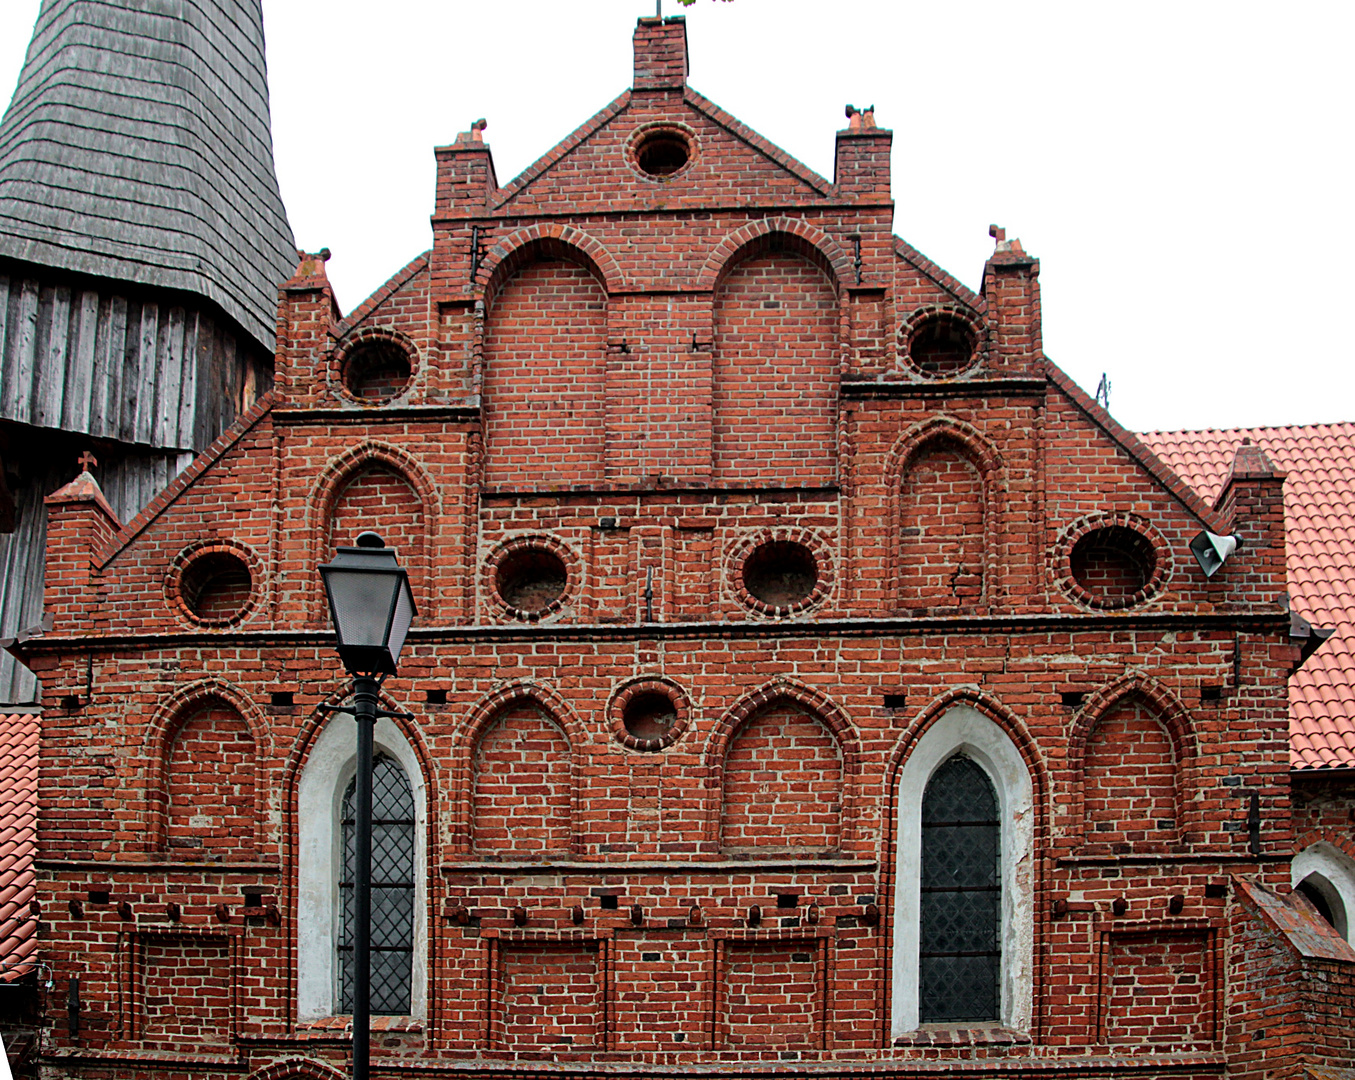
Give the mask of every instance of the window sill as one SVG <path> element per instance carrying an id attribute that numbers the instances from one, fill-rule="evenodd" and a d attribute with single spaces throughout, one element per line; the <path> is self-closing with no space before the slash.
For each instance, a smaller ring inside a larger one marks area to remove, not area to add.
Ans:
<path id="1" fill-rule="evenodd" d="M 404 1033 L 412 1034 L 423 1033 L 423 1024 L 420 1018 L 408 1016 L 382 1016 L 369 1017 L 369 1030 L 375 1032 Z M 297 1028 L 298 1033 L 349 1033 L 352 1028 L 352 1017 L 348 1015 L 326 1016 L 298 1023 Z"/>
<path id="2" fill-rule="evenodd" d="M 962 1027 L 939 1024 L 925 1026 L 894 1038 L 892 1045 L 896 1047 L 925 1046 L 1019 1045 L 1031 1045 L 1032 1039 L 1028 1033 L 997 1025 L 983 1025 L 971 1027 Z"/>

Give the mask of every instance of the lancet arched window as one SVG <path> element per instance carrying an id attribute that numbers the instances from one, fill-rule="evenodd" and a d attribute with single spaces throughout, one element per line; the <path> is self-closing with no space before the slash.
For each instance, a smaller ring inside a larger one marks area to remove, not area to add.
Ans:
<path id="1" fill-rule="evenodd" d="M 919 967 L 919 1019 L 921 1023 L 998 1020 L 1000 1005 L 1001 943 L 1001 853 L 998 805 L 993 785 L 982 769 L 970 758 L 957 753 L 932 775 L 924 793 L 921 815 L 922 865 Z"/>
<path id="2" fill-rule="evenodd" d="M 371 965 L 370 998 L 372 1014 L 405 1015 L 410 1014 L 414 928 L 415 861 L 415 802 L 410 784 L 399 764 L 388 755 L 377 756 L 373 766 L 371 878 Z M 341 1012 L 351 1013 L 353 1000 L 353 925 L 355 914 L 354 865 L 356 777 L 347 785 L 342 804 L 343 869 L 340 884 L 342 911 L 338 948 Z"/>

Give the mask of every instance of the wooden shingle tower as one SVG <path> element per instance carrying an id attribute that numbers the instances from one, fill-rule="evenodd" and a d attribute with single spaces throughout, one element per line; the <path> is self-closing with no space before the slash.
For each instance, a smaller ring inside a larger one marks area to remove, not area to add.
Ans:
<path id="1" fill-rule="evenodd" d="M 165 0 L 152 6 L 130 0 L 43 0 L 15 94 L 0 124 L 0 580 L 0 639 L 41 625 L 46 515 L 42 499 L 70 479 L 82 451 L 94 450 L 96 479 L 117 515 L 125 522 L 272 383 L 276 289 L 295 267 L 294 241 L 279 194 L 273 160 L 260 0 Z M 0 702 L 35 701 L 38 689 L 31 674 L 0 652 Z"/>

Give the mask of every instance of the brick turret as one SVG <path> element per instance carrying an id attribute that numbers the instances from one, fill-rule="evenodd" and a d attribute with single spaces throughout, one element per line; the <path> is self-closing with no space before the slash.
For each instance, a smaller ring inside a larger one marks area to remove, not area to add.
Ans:
<path id="1" fill-rule="evenodd" d="M 681 89 L 685 84 L 688 71 L 687 43 L 685 19 L 681 17 L 663 18 L 640 18 L 633 36 L 634 52 L 634 70 L 633 89 L 640 90 Z"/>

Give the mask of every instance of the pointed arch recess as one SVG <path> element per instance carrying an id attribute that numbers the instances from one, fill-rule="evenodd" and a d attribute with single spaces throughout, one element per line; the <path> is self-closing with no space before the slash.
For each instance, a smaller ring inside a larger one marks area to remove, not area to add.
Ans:
<path id="1" fill-rule="evenodd" d="M 702 756 L 705 767 L 707 790 L 706 842 L 717 848 L 720 842 L 726 757 L 730 743 L 747 721 L 771 705 L 784 701 L 800 706 L 825 724 L 836 741 L 842 760 L 842 793 L 839 829 L 840 845 L 844 850 L 856 839 L 861 763 L 861 749 L 859 735 L 847 714 L 823 692 L 797 681 L 774 680 L 744 695 L 721 717 L 708 737 Z"/>
<path id="2" fill-rule="evenodd" d="M 1032 873 L 1031 894 L 1033 906 L 1031 954 L 1030 1021 L 1029 1034 L 1037 1041 L 1042 1027 L 1043 1008 L 1040 984 L 1045 964 L 1047 933 L 1044 862 L 1038 855 L 1047 845 L 1049 773 L 1037 745 L 1018 717 L 994 696 L 977 686 L 962 686 L 949 689 L 929 702 L 899 737 L 884 769 L 886 815 L 882 832 L 884 843 L 880 856 L 881 890 L 878 905 L 880 913 L 877 943 L 885 959 L 883 1002 L 894 1001 L 894 955 L 898 830 L 900 794 L 899 783 L 903 768 L 922 737 L 945 715 L 958 706 L 969 707 L 996 726 L 1014 745 L 1030 780 L 1033 821 L 1031 831 Z M 883 1009 L 880 1024 L 881 1046 L 893 1046 L 893 1007 Z"/>
<path id="3" fill-rule="evenodd" d="M 770 250 L 778 243 L 786 250 L 802 255 L 818 266 L 827 274 L 838 296 L 855 280 L 851 260 L 843 249 L 827 234 L 803 219 L 780 216 L 751 222 L 723 238 L 709 255 L 698 277 L 696 289 L 713 293 L 720 281 L 745 258 Z"/>
<path id="4" fill-rule="evenodd" d="M 351 696 L 351 685 L 345 680 L 333 680 L 318 705 L 300 727 L 283 764 L 281 780 L 283 824 L 282 835 L 282 864 L 285 868 L 286 911 L 292 916 L 283 920 L 288 980 L 286 992 L 292 1003 L 297 1001 L 300 944 L 296 916 L 300 906 L 301 876 L 300 800 L 302 780 L 313 749 L 338 706 Z M 438 920 L 432 915 L 442 907 L 441 877 L 435 870 L 443 857 L 437 844 L 440 833 L 438 791 L 445 789 L 445 777 L 440 775 L 425 743 L 417 721 L 405 718 L 407 706 L 382 691 L 379 695 L 379 708 L 395 714 L 379 722 L 393 724 L 415 759 L 424 787 L 424 876 L 426 899 L 423 963 L 425 972 L 432 971 L 437 948 Z M 425 1018 L 432 1021 L 438 1009 L 438 998 L 431 980 L 425 980 Z M 279 1077 L 312 1076 L 308 1073 L 282 1072 Z M 332 1074 L 321 1071 L 314 1076 L 326 1080 Z M 277 1066 L 291 1068 L 295 1062 L 287 1061 Z"/>
<path id="5" fill-rule="evenodd" d="M 1168 687 L 1141 672 L 1132 672 L 1097 690 L 1077 714 L 1070 731 L 1067 758 L 1068 775 L 1073 798 L 1069 807 L 1071 834 L 1080 843 L 1085 843 L 1085 758 L 1087 742 L 1097 725 L 1120 705 L 1137 699 L 1149 706 L 1168 733 L 1175 754 L 1177 798 L 1177 832 L 1183 840 L 1196 826 L 1194 806 L 1195 764 L 1198 754 L 1198 740 L 1188 708 Z"/>
<path id="6" fill-rule="evenodd" d="M 406 559 L 403 564 L 411 572 L 411 581 L 421 623 L 436 620 L 436 591 L 433 587 L 431 573 L 433 540 L 440 532 L 441 504 L 437 487 L 418 459 L 399 447 L 373 439 L 366 439 L 331 459 L 322 470 L 313 487 L 307 502 L 309 517 L 307 528 L 310 537 L 311 567 L 327 560 L 329 524 L 340 495 L 359 473 L 374 466 L 388 470 L 407 482 L 421 503 L 423 514 L 421 550 L 413 560 Z M 309 618 L 314 625 L 324 624 L 327 614 L 322 590 L 315 589 L 310 603 Z"/>
<path id="7" fill-rule="evenodd" d="M 497 241 L 484 257 L 475 276 L 477 298 L 492 309 L 494 299 L 505 282 L 524 266 L 541 258 L 562 258 L 582 264 L 597 278 L 608 296 L 622 290 L 625 284 L 620 265 L 604 245 L 590 234 L 570 226 L 557 224 L 535 224 L 520 229 Z"/>
<path id="8" fill-rule="evenodd" d="M 981 605 L 991 602 L 997 587 L 999 538 L 997 534 L 998 522 L 1004 520 L 1003 494 L 1006 486 L 1003 482 L 1004 461 L 996 448 L 973 426 L 957 418 L 936 415 L 907 429 L 896 441 L 885 458 L 884 477 L 887 493 L 889 550 L 888 601 L 895 611 L 904 605 L 898 584 L 901 576 L 900 541 L 903 526 L 902 486 L 910 466 L 923 452 L 936 445 L 953 445 L 978 471 L 983 489 L 984 507 Z"/>
<path id="9" fill-rule="evenodd" d="M 503 688 L 477 704 L 460 727 L 454 746 L 451 790 L 456 792 L 453 844 L 454 853 L 464 858 L 473 854 L 474 796 L 474 754 L 481 737 L 506 709 L 518 702 L 529 702 L 545 712 L 562 730 L 569 746 L 570 834 L 570 850 L 577 855 L 580 850 L 580 755 L 587 731 L 568 703 L 554 691 L 534 683 L 522 682 Z"/>
<path id="10" fill-rule="evenodd" d="M 251 765 L 254 783 L 253 842 L 257 851 L 264 841 L 263 824 L 266 816 L 265 789 L 259 763 L 272 757 L 268 722 L 263 713 L 244 692 L 226 680 L 209 678 L 180 687 L 156 707 L 143 736 L 143 760 L 147 762 L 148 851 L 160 851 L 166 848 L 168 823 L 168 783 L 167 770 L 173 742 L 183 724 L 198 710 L 213 701 L 222 702 L 242 718 L 253 744 L 253 758 Z"/>

